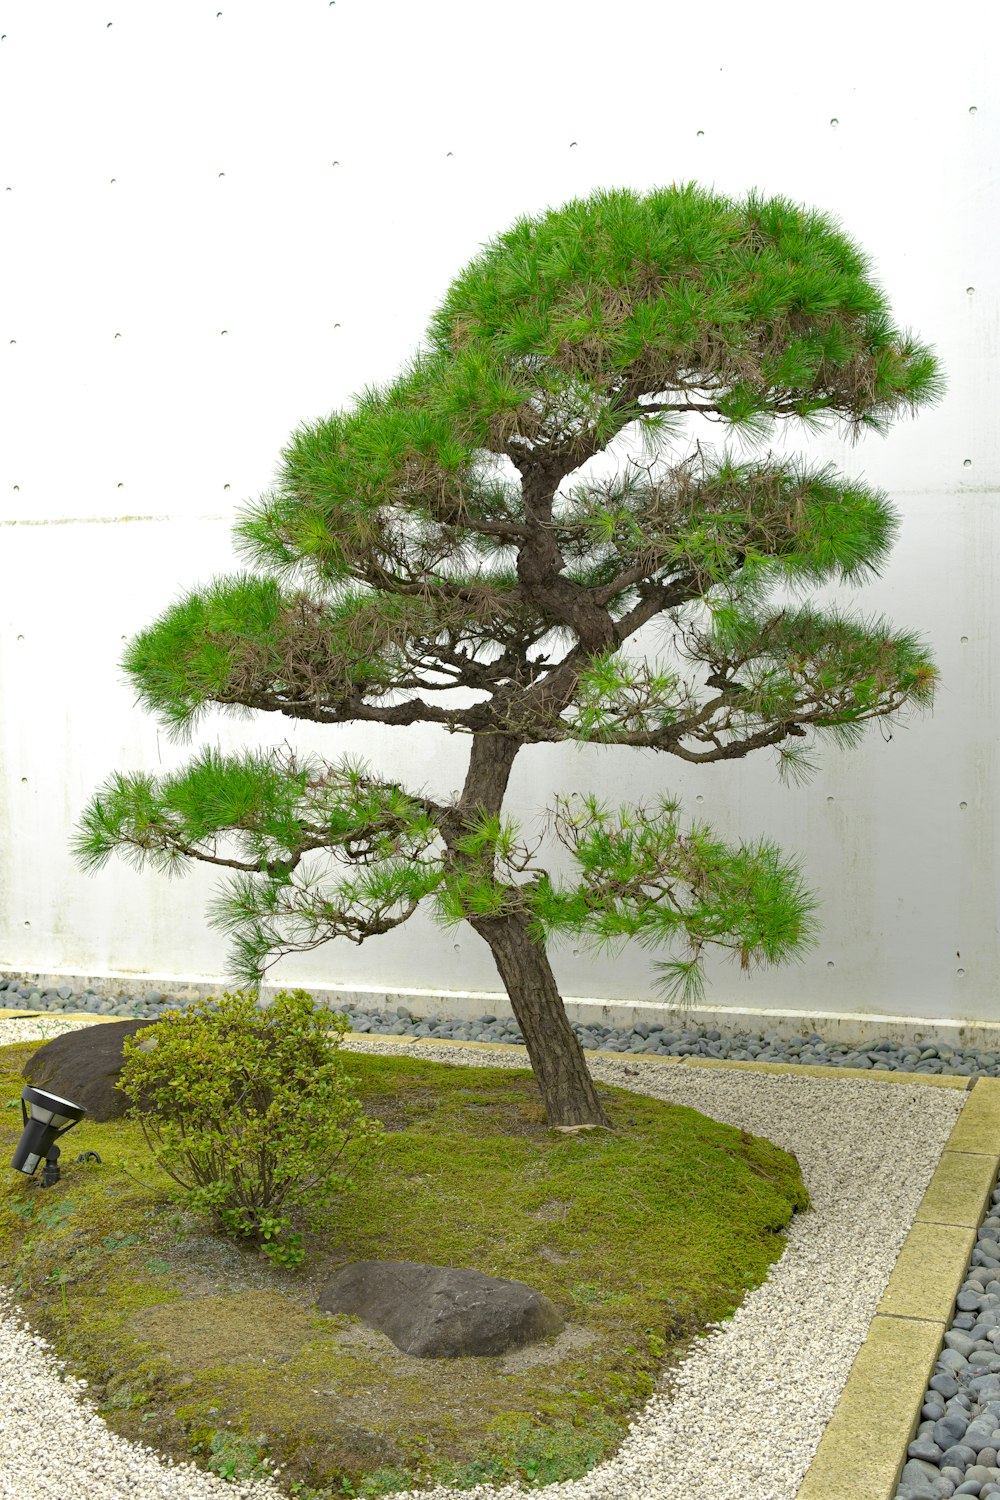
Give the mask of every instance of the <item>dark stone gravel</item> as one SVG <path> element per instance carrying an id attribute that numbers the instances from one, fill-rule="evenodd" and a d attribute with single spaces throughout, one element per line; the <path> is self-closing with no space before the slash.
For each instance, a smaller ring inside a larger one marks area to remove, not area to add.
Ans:
<path id="1" fill-rule="evenodd" d="M 998 1177 L 957 1302 L 957 1309 L 924 1396 L 920 1424 L 910 1445 L 894 1500 L 949 1500 L 950 1496 L 967 1495 L 989 1499 L 1000 1494 L 1000 1282 L 992 1264 L 1000 1225 L 1000 1181 Z"/>
<path id="2" fill-rule="evenodd" d="M 907 1042 L 886 1037 L 862 1046 L 828 1041 L 815 1032 L 799 1038 L 781 1039 L 777 1033 L 724 1033 L 712 1028 L 640 1021 L 630 1028 L 617 1028 L 594 1022 L 571 1024 L 583 1050 L 604 1050 L 639 1055 L 672 1055 L 732 1060 L 803 1064 L 974 1077 L 1000 1077 L 1000 1055 L 987 1050 Z M 423 1018 L 401 1005 L 389 1012 L 330 1003 L 328 1008 L 348 1014 L 354 1032 L 490 1042 L 523 1043 L 516 1021 L 488 1013 L 474 1019 Z M 90 991 L 74 992 L 67 986 L 47 989 L 0 977 L 0 1006 L 42 1011 L 77 1011 L 153 1020 L 168 1011 L 185 1008 L 194 1002 L 166 993 L 151 992 L 145 999 L 123 992 L 103 998 Z M 983 1249 L 1000 1265 L 1000 1240 Z"/>

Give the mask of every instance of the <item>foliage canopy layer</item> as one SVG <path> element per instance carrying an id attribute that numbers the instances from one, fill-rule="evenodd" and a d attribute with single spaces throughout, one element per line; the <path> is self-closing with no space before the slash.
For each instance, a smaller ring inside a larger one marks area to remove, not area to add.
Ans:
<path id="1" fill-rule="evenodd" d="M 473 738 L 466 785 L 453 803 L 369 774 L 366 764 L 279 753 L 226 756 L 206 749 L 176 775 L 114 775 L 86 808 L 76 849 L 86 864 L 99 866 L 115 851 L 168 870 L 196 858 L 236 871 L 212 917 L 232 933 L 237 977 L 256 985 L 274 959 L 344 935 L 356 942 L 399 925 L 430 895 L 440 922 L 468 921 L 489 945 L 519 1021 L 552 1123 L 605 1123 L 547 962 L 545 941 L 568 934 L 601 947 L 633 936 L 652 946 L 684 939 L 688 956 L 661 966 L 677 995 L 699 995 L 705 944 L 729 947 L 744 967 L 796 957 L 814 936 L 816 904 L 774 845 L 728 848 L 703 825 L 682 833 L 676 800 L 612 811 L 592 797 L 560 799 L 550 823 L 580 872 L 567 884 L 536 865 L 501 803 L 520 746 L 568 740 L 660 750 L 691 762 L 727 760 L 773 746 L 782 776 L 809 774 L 808 737 L 856 745 L 868 721 L 931 702 L 938 672 L 917 636 L 831 610 L 767 605 L 772 591 L 878 577 L 900 523 L 885 493 L 826 466 L 687 442 L 684 457 L 664 457 L 695 413 L 757 448 L 780 420 L 884 432 L 892 419 L 938 398 L 943 384 L 933 352 L 896 327 L 867 260 L 827 215 L 753 192 L 738 202 L 690 184 L 640 193 L 610 189 L 515 223 L 458 275 L 431 322 L 426 345 L 391 384 L 363 389 L 351 408 L 298 428 L 285 450 L 276 486 L 240 516 L 234 533 L 248 571 L 195 588 L 130 643 L 123 663 L 142 703 L 176 734 L 189 735 L 209 708 L 276 711 L 321 723 L 435 724 Z M 672 659 L 627 656 L 625 642 L 654 620 L 668 631 Z M 605 478 L 588 461 L 617 447 L 642 450 Z M 707 698 L 678 669 L 678 659 L 703 669 Z M 473 689 L 477 701 L 455 706 L 453 689 Z"/>

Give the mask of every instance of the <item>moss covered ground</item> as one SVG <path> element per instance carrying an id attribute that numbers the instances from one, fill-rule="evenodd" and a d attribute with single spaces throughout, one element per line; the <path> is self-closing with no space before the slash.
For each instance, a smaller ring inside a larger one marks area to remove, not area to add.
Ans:
<path id="1" fill-rule="evenodd" d="M 700 1330 L 730 1314 L 783 1251 L 785 1226 L 809 1201 L 793 1155 L 694 1111 L 598 1084 L 616 1129 L 564 1135 L 547 1127 L 530 1070 L 456 1067 L 414 1058 L 350 1053 L 342 1059 L 365 1110 L 386 1126 L 378 1162 L 361 1171 L 323 1232 L 306 1232 L 306 1263 L 290 1270 L 213 1231 L 209 1222 L 180 1208 L 133 1122 L 82 1123 L 63 1141 L 63 1179 L 50 1189 L 11 1171 L 0 1183 L 0 1277 L 73 1375 L 84 1377 L 110 1427 L 172 1456 L 236 1478 L 276 1464 L 289 1494 L 302 1497 L 373 1496 L 445 1482 L 458 1488 L 513 1480 L 538 1485 L 581 1476 L 615 1450 L 660 1377 L 668 1377 Z M 316 1303 L 322 1283 L 344 1262 L 371 1258 L 457 1265 L 524 1282 L 551 1297 L 568 1325 L 560 1335 L 503 1357 L 426 1360 L 401 1354 L 388 1338 L 349 1317 L 319 1313 Z M 0 1149 L 8 1161 L 20 1131 L 21 1068 L 39 1043 L 0 1048 Z M 101 1163 L 76 1163 L 83 1150 L 99 1152 Z"/>

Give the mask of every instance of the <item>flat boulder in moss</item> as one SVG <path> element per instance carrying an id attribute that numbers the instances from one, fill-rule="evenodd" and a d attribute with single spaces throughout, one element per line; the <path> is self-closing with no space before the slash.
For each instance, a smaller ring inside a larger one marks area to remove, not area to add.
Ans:
<path id="1" fill-rule="evenodd" d="M 360 1261 L 343 1266 L 323 1288 L 317 1302 L 322 1311 L 357 1315 L 365 1324 L 385 1334 L 401 1352 L 423 1358 L 450 1358 L 474 1355 L 494 1356 L 559 1333 L 566 1327 L 551 1299 L 520 1282 L 492 1277 L 470 1269 L 437 1266 L 406 1261 Z"/>
<path id="2" fill-rule="evenodd" d="M 96 1024 L 63 1034 L 46 1043 L 27 1060 L 21 1075 L 33 1086 L 49 1091 L 84 1107 L 92 1120 L 102 1123 L 123 1117 L 130 1104 L 127 1094 L 114 1087 L 124 1065 L 123 1048 L 125 1038 L 150 1025 L 149 1020 L 138 1019 Z"/>

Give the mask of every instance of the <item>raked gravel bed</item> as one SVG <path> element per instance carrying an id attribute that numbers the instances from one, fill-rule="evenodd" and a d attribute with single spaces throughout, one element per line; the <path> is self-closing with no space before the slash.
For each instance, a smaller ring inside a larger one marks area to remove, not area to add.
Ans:
<path id="1" fill-rule="evenodd" d="M 737 1069 L 669 1067 L 633 1056 L 588 1060 L 596 1078 L 689 1107 L 769 1139 L 797 1155 L 814 1207 L 789 1225 L 786 1249 L 765 1283 L 749 1293 L 731 1319 L 710 1329 L 635 1420 L 618 1454 L 582 1479 L 546 1487 L 545 1494 L 571 1500 L 793 1500 L 838 1399 L 949 1134 L 968 1096 L 964 1091 L 844 1078 L 760 1074 Z M 186 1465 L 172 1465 L 111 1433 L 94 1410 L 85 1389 L 62 1373 L 50 1350 L 27 1333 L 17 1310 L 6 1297 L 0 1300 L 0 1500 L 190 1500 L 227 1495 L 234 1500 L 276 1500 L 285 1493 L 274 1480 L 227 1483 Z M 0 1044 L 52 1036 L 85 1023 L 52 1018 L 0 1019 Z M 422 1042 L 419 1056 L 460 1065 L 482 1064 L 482 1053 Z M 530 1492 L 515 1485 L 466 1491 L 469 1496 L 507 1500 Z M 395 1052 L 400 1044 L 357 1037 L 344 1050 Z M 489 1066 L 524 1067 L 524 1054 L 492 1052 Z M 419 1491 L 422 1500 L 455 1500 L 453 1489 Z"/>

